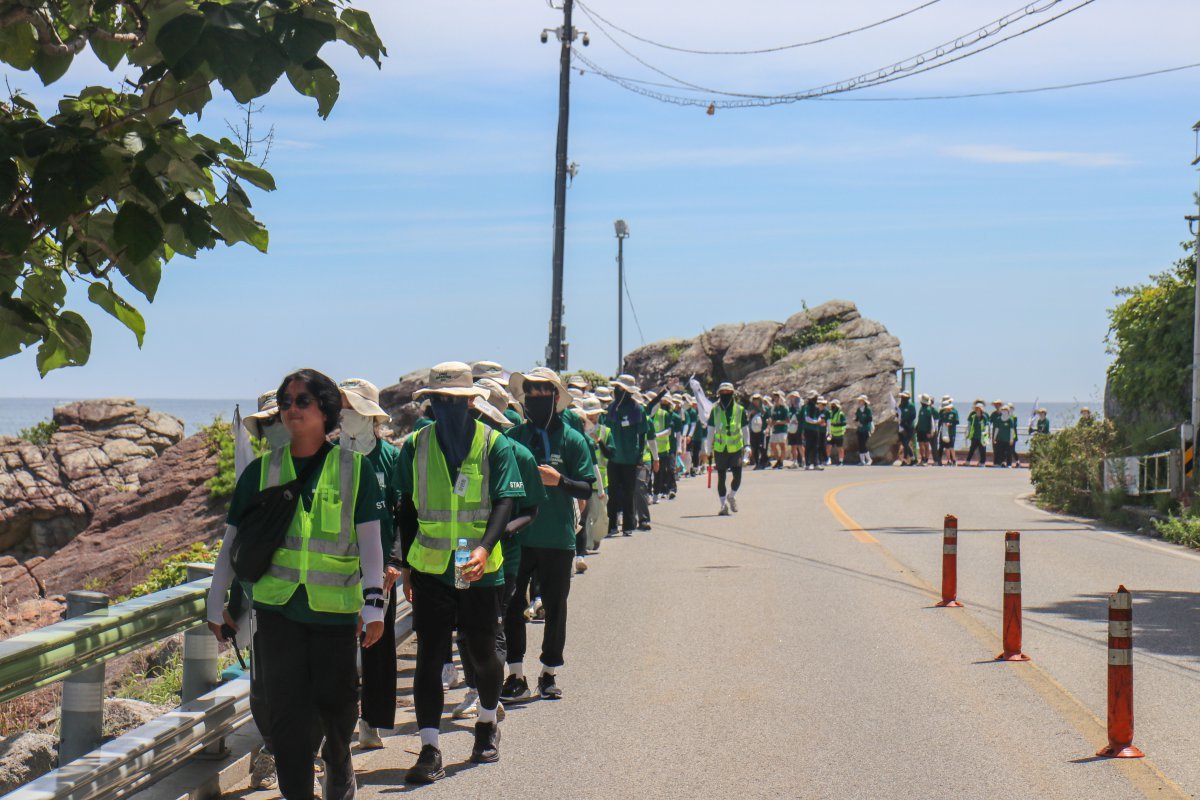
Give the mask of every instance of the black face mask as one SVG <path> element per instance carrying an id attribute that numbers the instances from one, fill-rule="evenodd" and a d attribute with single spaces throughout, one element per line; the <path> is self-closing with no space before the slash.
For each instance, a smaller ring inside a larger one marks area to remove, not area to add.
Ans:
<path id="1" fill-rule="evenodd" d="M 466 398 L 432 395 L 430 405 L 435 424 L 435 433 L 442 450 L 450 467 L 455 470 L 461 465 L 469 450 L 474 431 L 474 426 L 469 414 L 469 408 Z"/>
<path id="2" fill-rule="evenodd" d="M 549 427 L 555 411 L 556 399 L 554 395 L 536 396 L 526 395 L 525 400 L 525 407 L 527 417 L 531 423 L 538 427 L 545 429 Z"/>
<path id="3" fill-rule="evenodd" d="M 733 402 L 734 398 L 732 394 L 721 394 L 720 397 L 720 402 L 723 407 L 727 409 L 730 408 Z"/>
<path id="4" fill-rule="evenodd" d="M 627 394 L 624 389 L 617 387 L 613 389 L 613 398 L 612 405 L 617 406 L 626 398 Z"/>

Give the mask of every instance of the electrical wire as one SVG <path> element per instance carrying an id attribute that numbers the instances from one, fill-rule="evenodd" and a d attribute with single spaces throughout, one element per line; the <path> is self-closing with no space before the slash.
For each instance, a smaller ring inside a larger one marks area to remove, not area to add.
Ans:
<path id="1" fill-rule="evenodd" d="M 767 48 L 747 50 L 704 50 L 679 47 L 662 43 L 643 37 L 617 25 L 597 13 L 580 0 L 575 0 L 575 5 L 585 12 L 594 21 L 599 20 L 623 34 L 643 43 L 666 50 L 697 55 L 753 55 L 779 52 L 823 43 L 881 26 L 910 15 L 940 2 L 940 0 L 929 0 L 920 5 L 882 20 L 854 29 L 807 41 Z"/>
<path id="2" fill-rule="evenodd" d="M 619 76 L 603 68 L 574 49 L 572 55 L 602 77 L 628 90 L 666 103 L 714 108 L 730 108 L 777 105 L 853 91 L 895 81 L 931 70 L 979 53 L 1031 32 L 1091 4 L 1096 0 L 1077 0 L 1076 4 L 1041 22 L 980 46 L 981 42 L 1024 17 L 1050 9 L 1064 0 L 1049 0 L 1045 6 L 1034 3 L 954 40 L 889 66 L 845 80 L 799 92 L 777 95 L 762 95 L 728 92 L 690 85 L 681 88 L 737 99 L 711 101 L 707 98 L 673 95 L 647 88 L 644 83 Z"/>
<path id="3" fill-rule="evenodd" d="M 645 345 L 645 338 L 641 328 L 637 313 L 628 286 L 627 278 L 622 274 L 622 279 L 624 284 L 625 298 L 628 303 L 634 319 L 639 335 L 642 344 Z"/>

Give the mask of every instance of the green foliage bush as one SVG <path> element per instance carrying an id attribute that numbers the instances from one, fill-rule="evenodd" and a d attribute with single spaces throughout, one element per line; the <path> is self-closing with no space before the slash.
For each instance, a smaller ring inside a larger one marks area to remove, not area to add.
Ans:
<path id="1" fill-rule="evenodd" d="M 133 587 L 127 595 L 118 598 L 118 602 L 142 596 L 176 586 L 184 582 L 186 578 L 186 565 L 190 563 L 214 563 L 220 551 L 221 542 L 219 540 L 211 546 L 202 542 L 193 543 L 189 549 L 169 557 L 161 562 L 159 566 L 150 572 L 143 582 Z"/>
<path id="2" fill-rule="evenodd" d="M 844 339 L 845 335 L 840 329 L 840 323 L 836 320 L 829 320 L 823 323 L 815 323 L 794 335 L 788 336 L 777 336 L 771 351 L 773 361 L 778 360 L 788 353 L 793 352 L 822 343 L 838 341 Z M 782 348 L 783 352 L 778 358 L 774 358 L 777 348 Z"/>
<path id="3" fill-rule="evenodd" d="M 29 427 L 19 430 L 16 437 L 34 444 L 43 446 L 48 444 L 52 436 L 58 429 L 58 424 L 52 420 L 45 420 Z"/>
<path id="4" fill-rule="evenodd" d="M 577 370 L 571 373 L 571 376 L 581 376 L 586 379 L 593 388 L 609 385 L 609 379 L 600 373 L 590 370 Z"/>
<path id="5" fill-rule="evenodd" d="M 1172 514 L 1167 520 L 1155 520 L 1154 525 L 1161 536 L 1166 540 L 1191 547 L 1200 548 L 1200 517 L 1193 515 L 1178 515 Z"/>
<path id="6" fill-rule="evenodd" d="M 236 485 L 235 462 L 235 440 L 229 423 L 218 417 L 200 431 L 206 438 L 210 453 L 215 454 L 218 460 L 218 472 L 204 483 L 214 498 L 231 497 Z"/>
<path id="7" fill-rule="evenodd" d="M 1104 456 L 1111 452 L 1117 436 L 1116 426 L 1110 420 L 1102 420 L 1089 425 L 1076 425 L 1051 434 L 1035 436 L 1031 441 L 1030 454 L 1031 480 L 1034 486 L 1036 499 L 1043 506 L 1068 513 L 1101 516 L 1117 511 L 1123 501 L 1124 495 L 1109 497 L 1103 491 L 1102 466 Z"/>
<path id="8" fill-rule="evenodd" d="M 181 703 L 182 677 L 182 651 L 177 649 L 169 655 L 165 663 L 152 665 L 145 672 L 135 671 L 127 675 L 115 692 L 115 697 L 131 699 L 152 704 L 173 707 Z"/>

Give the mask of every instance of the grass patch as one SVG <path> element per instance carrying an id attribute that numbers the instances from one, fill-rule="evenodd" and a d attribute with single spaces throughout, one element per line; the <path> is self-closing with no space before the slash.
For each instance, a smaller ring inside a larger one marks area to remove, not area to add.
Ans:
<path id="1" fill-rule="evenodd" d="M 1190 547 L 1200 548 L 1200 517 L 1186 514 L 1180 515 L 1172 514 L 1167 520 L 1155 520 L 1153 524 L 1158 532 L 1165 540 Z"/>

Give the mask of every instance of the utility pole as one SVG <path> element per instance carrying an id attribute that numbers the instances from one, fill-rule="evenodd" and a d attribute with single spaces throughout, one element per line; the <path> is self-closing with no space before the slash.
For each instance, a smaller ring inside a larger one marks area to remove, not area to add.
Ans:
<path id="1" fill-rule="evenodd" d="M 617 258 L 618 268 L 618 291 L 617 295 L 618 305 L 618 364 L 615 374 L 621 374 L 623 370 L 623 295 L 624 291 L 623 264 L 623 240 L 629 236 L 629 229 L 626 221 L 618 219 L 614 222 L 615 232 L 618 239 L 618 254 Z"/>
<path id="2" fill-rule="evenodd" d="M 1191 464 L 1193 475 L 1200 476 L 1195 459 L 1200 449 L 1200 207 L 1196 216 L 1188 216 L 1189 230 L 1194 222 L 1196 226 L 1195 265 L 1194 313 L 1191 408 L 1190 422 L 1191 426 L 1191 441 L 1193 458 Z M 1200 121 L 1192 128 L 1196 133 L 1197 141 L 1196 154 L 1191 166 L 1200 165 Z M 1187 466 L 1185 462 L 1185 475 L 1184 484 L 1186 485 Z M 1197 201 L 1200 206 L 1200 193 L 1197 193 Z"/>
<path id="3" fill-rule="evenodd" d="M 567 156 L 570 89 L 571 46 L 578 33 L 572 26 L 573 0 L 563 0 L 563 26 L 558 29 L 544 29 L 541 35 L 541 41 L 546 44 L 550 33 L 555 33 L 561 44 L 560 55 L 559 108 L 557 134 L 554 198 L 554 232 L 552 266 L 552 300 L 549 343 L 547 350 L 547 364 L 552 370 L 559 371 L 565 368 L 563 361 L 563 281 L 565 226 L 565 207 L 568 169 Z M 589 38 L 583 33 L 583 45 L 589 44 Z"/>

